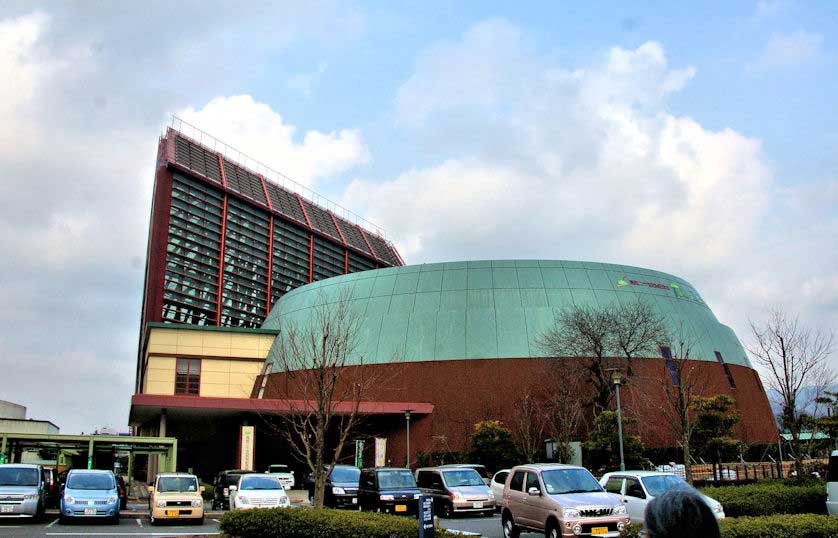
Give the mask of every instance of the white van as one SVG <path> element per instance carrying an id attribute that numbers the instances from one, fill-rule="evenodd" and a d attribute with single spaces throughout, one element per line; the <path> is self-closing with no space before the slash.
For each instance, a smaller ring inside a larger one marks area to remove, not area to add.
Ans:
<path id="1" fill-rule="evenodd" d="M 838 450 L 834 450 L 831 454 L 828 467 L 827 476 L 827 501 L 826 501 L 828 513 L 831 515 L 838 515 Z"/>

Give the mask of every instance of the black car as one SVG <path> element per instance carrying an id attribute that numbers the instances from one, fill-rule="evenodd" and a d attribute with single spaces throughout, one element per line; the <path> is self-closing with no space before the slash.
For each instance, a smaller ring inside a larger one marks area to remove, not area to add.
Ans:
<path id="1" fill-rule="evenodd" d="M 361 472 L 357 467 L 346 465 L 336 465 L 326 479 L 324 497 L 324 506 L 336 508 L 357 508 L 358 504 L 358 497 L 359 479 Z M 310 475 L 305 481 L 304 486 L 308 493 L 309 500 L 313 505 L 315 484 L 313 475 Z"/>
<path id="2" fill-rule="evenodd" d="M 410 470 L 406 468 L 368 468 L 361 471 L 360 477 L 358 502 L 362 511 L 373 511 L 390 513 L 398 515 L 408 515 L 416 517 L 418 513 L 418 502 L 420 491 Z"/>
<path id="3" fill-rule="evenodd" d="M 253 471 L 243 470 L 226 470 L 219 473 L 216 477 L 214 483 L 214 492 L 212 504 L 212 510 L 218 510 L 220 509 L 225 510 L 229 509 L 229 486 L 237 484 L 241 475 L 254 473 Z"/>

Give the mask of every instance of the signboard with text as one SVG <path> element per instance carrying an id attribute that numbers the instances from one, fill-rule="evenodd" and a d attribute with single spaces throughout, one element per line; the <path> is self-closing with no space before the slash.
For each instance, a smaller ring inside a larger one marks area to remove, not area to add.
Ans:
<path id="1" fill-rule="evenodd" d="M 246 470 L 253 470 L 254 464 L 254 444 L 255 430 L 254 426 L 242 426 L 240 430 L 240 456 L 239 469 Z"/>
<path id="2" fill-rule="evenodd" d="M 355 465 L 358 469 L 363 468 L 363 458 L 364 440 L 355 440 Z"/>
<path id="3" fill-rule="evenodd" d="M 386 438 L 375 438 L 375 467 L 384 467 L 386 464 Z"/>
<path id="4" fill-rule="evenodd" d="M 420 495 L 419 503 L 418 534 L 419 538 L 434 538 L 435 533 L 433 515 L 433 496 L 429 495 Z"/>

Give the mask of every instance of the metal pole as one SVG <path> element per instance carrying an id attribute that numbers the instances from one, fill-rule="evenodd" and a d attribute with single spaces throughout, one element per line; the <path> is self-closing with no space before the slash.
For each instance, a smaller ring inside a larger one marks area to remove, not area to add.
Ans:
<path id="1" fill-rule="evenodd" d="M 624 453 L 623 446 L 623 439 L 621 417 L 620 390 L 620 384 L 617 382 L 616 387 L 617 414 L 618 432 L 619 447 L 620 459 L 620 470 L 625 471 Z"/>
<path id="2" fill-rule="evenodd" d="M 778 468 L 779 478 L 783 478 L 783 465 L 782 444 L 781 446 L 782 438 L 781 433 L 778 437 L 778 445 L 779 457 Z"/>
<path id="3" fill-rule="evenodd" d="M 409 410 L 405 412 L 406 424 L 406 462 L 405 467 L 410 468 L 410 416 L 411 412 Z"/>

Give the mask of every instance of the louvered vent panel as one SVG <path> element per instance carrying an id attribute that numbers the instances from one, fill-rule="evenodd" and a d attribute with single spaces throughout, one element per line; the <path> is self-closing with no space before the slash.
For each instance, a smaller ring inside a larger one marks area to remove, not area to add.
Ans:
<path id="1" fill-rule="evenodd" d="M 266 185 L 273 209 L 284 215 L 302 223 L 306 223 L 306 220 L 298 200 L 294 194 L 272 183 L 268 182 Z"/>
<path id="2" fill-rule="evenodd" d="M 369 248 L 361 235 L 361 233 L 355 225 L 341 218 L 336 217 L 347 243 L 355 248 L 364 252 L 369 253 Z"/>
<path id="3" fill-rule="evenodd" d="M 198 145 L 193 143 L 182 137 L 178 136 L 175 139 L 175 161 L 191 170 L 204 176 L 220 184 L 221 182 L 221 173 L 217 154 L 203 148 Z"/>
<path id="4" fill-rule="evenodd" d="M 387 242 L 380 237 L 369 233 L 366 233 L 367 237 L 378 258 L 392 265 L 396 266 L 401 265 L 396 256 L 395 256 Z"/>
<path id="5" fill-rule="evenodd" d="M 312 227 L 340 241 L 340 236 L 329 214 L 323 209 L 303 199 L 307 214 L 311 222 Z"/>
<path id="6" fill-rule="evenodd" d="M 261 182 L 260 178 L 256 175 L 240 167 L 225 160 L 224 163 L 224 169 L 228 187 L 233 190 L 251 199 L 264 204 L 267 204 Z"/>

